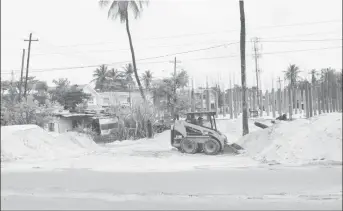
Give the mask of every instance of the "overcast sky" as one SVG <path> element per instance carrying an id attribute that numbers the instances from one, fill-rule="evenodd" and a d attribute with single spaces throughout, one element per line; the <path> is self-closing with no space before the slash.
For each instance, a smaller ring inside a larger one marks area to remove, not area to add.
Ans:
<path id="1" fill-rule="evenodd" d="M 84 67 L 108 64 L 119 69 L 131 59 L 125 25 L 117 21 L 107 20 L 107 10 L 100 9 L 96 0 L 1 0 L 1 80 L 10 78 L 12 69 L 18 79 L 20 75 L 22 49 L 28 47 L 28 42 L 24 42 L 32 31 L 34 39 L 38 38 L 40 42 L 32 42 L 30 66 L 30 75 L 46 81 L 50 84 L 53 79 L 67 77 L 72 83 L 81 84 L 89 83 L 92 79 L 92 73 L 96 67 Z M 139 71 L 151 70 L 157 79 L 174 71 L 172 61 L 175 53 L 207 48 L 232 43 L 226 46 L 176 55 L 178 61 L 178 70 L 185 69 L 194 80 L 196 85 L 203 85 L 207 76 L 210 83 L 219 80 L 222 85 L 229 86 L 229 78 L 235 79 L 236 83 L 240 83 L 239 33 L 240 25 L 239 0 L 152 0 L 138 21 L 132 18 L 130 23 Z M 269 88 L 276 85 L 276 78 L 283 75 L 282 71 L 286 70 L 289 64 L 294 63 L 300 67 L 304 77 L 309 77 L 308 72 L 314 68 L 318 69 L 328 67 L 340 69 L 342 65 L 342 0 L 245 0 L 247 41 L 254 37 L 259 37 L 262 56 L 259 60 L 263 88 Z M 251 43 L 247 43 L 247 64 L 248 86 L 255 85 L 254 59 L 251 55 L 253 49 Z M 155 59 L 145 59 L 145 58 L 170 55 Z"/>

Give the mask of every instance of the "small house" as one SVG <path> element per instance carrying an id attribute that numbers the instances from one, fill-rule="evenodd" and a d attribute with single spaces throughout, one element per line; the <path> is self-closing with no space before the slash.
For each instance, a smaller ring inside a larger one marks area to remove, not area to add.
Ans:
<path id="1" fill-rule="evenodd" d="M 55 132 L 62 133 L 74 130 L 75 129 L 80 127 L 83 128 L 91 128 L 92 124 L 92 118 L 95 114 L 77 113 L 71 113 L 68 111 L 63 111 L 61 112 L 57 112 L 53 113 L 53 117 L 52 118 L 47 124 L 45 128 L 46 129 L 50 132 Z"/>

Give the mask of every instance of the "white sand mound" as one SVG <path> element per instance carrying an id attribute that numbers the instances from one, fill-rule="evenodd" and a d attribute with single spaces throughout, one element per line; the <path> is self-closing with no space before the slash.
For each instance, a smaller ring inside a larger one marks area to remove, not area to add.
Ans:
<path id="1" fill-rule="evenodd" d="M 13 126 L 5 126 L 1 127 L 1 161 L 8 161 L 20 159 L 55 159 L 55 158 L 72 156 L 89 152 L 96 149 L 97 145 L 92 140 L 85 136 L 74 133 L 68 133 L 57 136 L 52 135 L 36 125 L 15 125 Z"/>
<path id="2" fill-rule="evenodd" d="M 169 151 L 173 148 L 172 147 L 170 142 L 171 132 L 170 130 L 167 130 L 163 132 L 154 136 L 154 138 L 150 139 L 145 138 L 136 140 L 132 140 L 118 141 L 112 143 L 106 144 L 104 145 L 107 147 L 111 148 L 115 148 L 117 153 L 128 153 L 144 151 L 153 152 Z"/>
<path id="3" fill-rule="evenodd" d="M 260 161 L 267 162 L 272 162 L 284 164 L 299 164 L 322 163 L 342 163 L 342 113 L 332 113 L 330 114 L 325 114 L 308 119 L 299 119 L 289 122 L 282 121 L 266 129 L 253 132 L 242 138 L 236 143 L 240 145 L 245 149 L 247 154 Z"/>
<path id="4" fill-rule="evenodd" d="M 217 128 L 220 132 L 227 136 L 229 144 L 237 142 L 242 136 L 243 133 L 242 128 L 242 117 L 240 116 L 236 119 L 218 119 L 216 120 Z M 249 131 L 252 132 L 256 131 L 260 131 L 261 128 L 258 127 L 254 125 L 254 120 L 250 119 L 249 120 L 248 122 L 249 126 Z M 270 121 L 270 120 L 265 119 L 261 118 L 259 118 L 255 120 L 257 121 L 269 125 Z"/>

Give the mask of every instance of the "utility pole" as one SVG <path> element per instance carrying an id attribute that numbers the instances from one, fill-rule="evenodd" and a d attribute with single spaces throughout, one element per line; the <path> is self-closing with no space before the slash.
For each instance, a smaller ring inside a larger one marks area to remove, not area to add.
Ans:
<path id="1" fill-rule="evenodd" d="M 174 77 L 173 84 L 173 91 L 174 95 L 173 97 L 172 112 L 172 117 L 175 121 L 176 117 L 175 107 L 177 99 L 176 98 L 176 78 L 177 70 L 176 72 L 177 67 L 177 63 L 182 63 L 179 61 L 177 61 L 176 57 L 174 57 L 174 61 L 169 61 L 174 64 L 174 74 L 173 79 Z"/>
<path id="2" fill-rule="evenodd" d="M 244 2 L 245 1 L 241 0 L 239 1 L 240 15 L 240 22 L 241 26 L 240 39 L 240 47 L 241 67 L 241 72 L 242 92 L 242 108 L 243 106 L 242 112 L 243 132 L 243 136 L 248 134 L 249 132 L 248 119 L 247 105 L 246 98 L 246 67 L 245 54 L 245 50 L 246 46 L 245 45 L 246 42 L 245 21 Z"/>
<path id="3" fill-rule="evenodd" d="M 260 52 L 259 45 L 259 38 L 256 37 L 252 39 L 253 45 L 253 54 L 255 62 L 256 81 L 257 95 L 257 101 L 258 107 L 262 107 L 261 106 L 259 99 L 259 88 L 260 76 L 260 72 L 258 64 L 258 60 L 260 57 L 261 56 L 259 50 Z"/>
<path id="4" fill-rule="evenodd" d="M 25 49 L 23 49 L 22 53 L 22 57 L 21 72 L 20 80 L 19 91 L 19 101 L 21 101 L 22 86 L 23 78 L 24 63 L 25 57 Z"/>
<path id="5" fill-rule="evenodd" d="M 28 78 L 29 66 L 30 56 L 31 46 L 31 42 L 34 41 L 38 41 L 38 39 L 32 40 L 32 33 L 30 33 L 29 38 L 29 40 L 25 40 L 23 41 L 27 41 L 29 42 L 28 49 L 27 63 L 26 72 L 25 86 L 24 95 L 27 100 L 27 82 Z"/>

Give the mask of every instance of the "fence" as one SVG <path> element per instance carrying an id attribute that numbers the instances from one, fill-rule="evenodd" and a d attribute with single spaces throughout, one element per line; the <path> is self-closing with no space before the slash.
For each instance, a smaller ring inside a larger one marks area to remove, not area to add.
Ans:
<path id="1" fill-rule="evenodd" d="M 268 90 L 263 93 L 260 90 L 258 94 L 256 90 L 252 89 L 247 90 L 246 95 L 247 101 L 248 115 L 253 116 L 269 116 L 275 118 L 283 114 L 287 114 L 287 117 L 292 119 L 296 115 L 301 115 L 307 118 L 324 113 L 342 112 L 342 87 L 335 84 L 331 84 L 327 83 L 319 83 L 313 84 L 309 83 L 305 83 L 300 87 L 290 87 Z M 224 105 L 220 108 L 216 105 L 218 111 L 225 116 L 228 115 L 231 119 L 236 118 L 242 113 L 242 89 L 229 89 L 223 97 Z"/>

